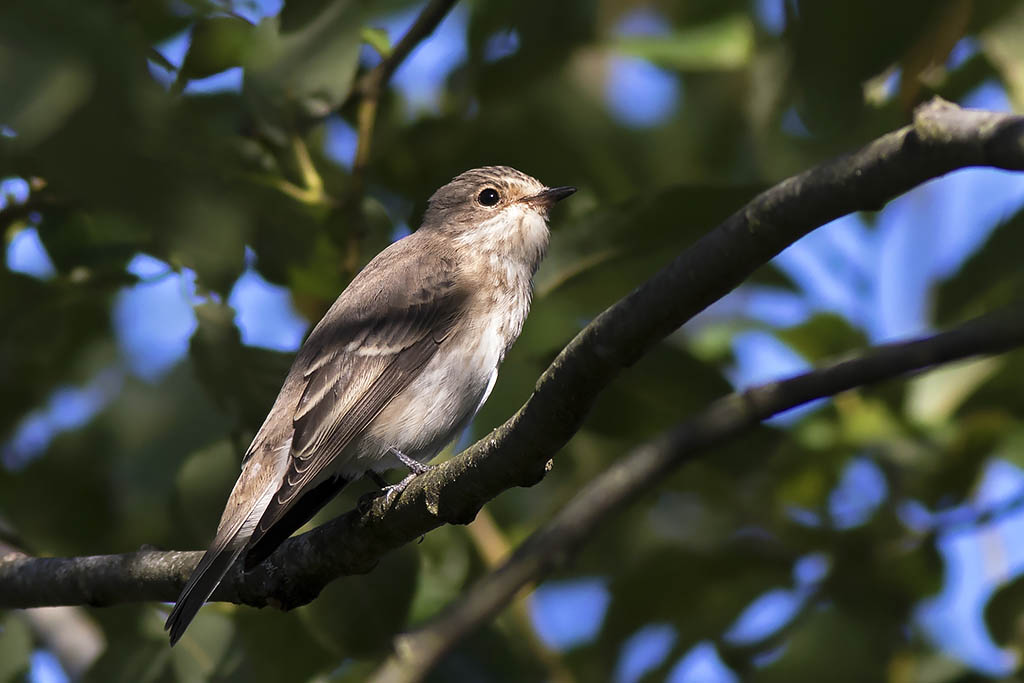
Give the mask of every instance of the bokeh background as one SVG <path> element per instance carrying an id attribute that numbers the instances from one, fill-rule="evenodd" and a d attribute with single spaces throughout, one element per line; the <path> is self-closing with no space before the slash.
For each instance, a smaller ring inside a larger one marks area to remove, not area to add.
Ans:
<path id="1" fill-rule="evenodd" d="M 206 546 L 248 440 L 260 423 L 303 336 L 364 262 L 416 226 L 429 193 L 467 167 L 503 163 L 580 192 L 556 210 L 550 255 L 538 275 L 535 308 L 488 402 L 460 446 L 500 424 L 525 400 L 543 368 L 580 327 L 762 188 L 906 123 L 915 104 L 935 94 L 968 106 L 1024 113 L 1024 3 L 1001 0 L 462 1 L 397 70 L 380 106 L 366 166 L 353 170 L 358 140 L 352 80 L 381 59 L 414 21 L 423 3 L 400 1 L 15 0 L 0 7 L 0 223 L 7 255 L 0 279 L 0 538 L 35 554 L 76 555 Z M 683 469 L 607 526 L 570 566 L 451 653 L 433 677 L 438 681 L 969 681 L 1012 676 L 1021 665 L 1024 552 L 1024 353 L 949 367 L 803 407 Z M 207 607 L 173 651 L 161 631 L 167 605 L 0 612 L 0 680 L 63 681 L 277 680 L 359 681 L 386 652 L 395 633 L 430 617 L 622 453 L 730 390 L 788 375 L 868 344 L 924 334 L 1017 297 L 1024 282 L 1024 175 L 975 168 L 930 182 L 875 212 L 841 218 L 802 240 L 631 368 L 604 395 L 543 483 L 499 496 L 471 528 L 444 527 L 386 558 L 370 575 L 337 580 L 314 604 L 287 614 L 222 605 Z M 366 485 L 343 494 L 319 519 L 346 511 Z"/>

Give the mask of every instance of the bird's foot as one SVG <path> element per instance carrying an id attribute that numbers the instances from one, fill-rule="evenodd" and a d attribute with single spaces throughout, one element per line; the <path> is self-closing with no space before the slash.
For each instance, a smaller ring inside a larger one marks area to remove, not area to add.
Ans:
<path id="1" fill-rule="evenodd" d="M 368 512 L 373 503 L 377 498 L 384 497 L 384 504 L 386 509 L 390 508 L 399 496 L 420 473 L 412 472 L 397 483 L 389 485 L 375 472 L 370 471 L 368 474 L 380 488 L 378 491 L 373 491 L 361 496 L 357 504 L 357 508 L 362 515 Z"/>
<path id="2" fill-rule="evenodd" d="M 409 457 L 397 449 L 392 447 L 390 451 L 399 461 L 409 469 L 410 473 L 398 483 L 389 485 L 377 471 L 367 470 L 366 475 L 381 489 L 363 495 L 356 504 L 361 514 L 365 514 L 375 500 L 381 496 L 385 496 L 385 507 L 389 508 L 414 478 L 431 470 L 433 466 L 427 465 Z"/>

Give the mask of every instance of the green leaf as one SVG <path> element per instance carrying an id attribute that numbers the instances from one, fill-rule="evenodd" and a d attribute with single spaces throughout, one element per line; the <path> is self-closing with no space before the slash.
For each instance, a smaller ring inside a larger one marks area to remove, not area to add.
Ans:
<path id="1" fill-rule="evenodd" d="M 1002 369 L 1005 360 L 997 357 L 970 360 L 954 363 L 933 369 L 908 381 L 906 392 L 906 413 L 909 418 L 920 424 L 940 425 L 950 419 L 965 401 L 982 385 Z"/>
<path id="2" fill-rule="evenodd" d="M 233 621 L 227 612 L 236 609 L 215 604 L 202 609 L 184 634 L 179 642 L 171 651 L 171 662 L 178 681 L 201 681 L 214 679 L 224 666 L 224 661 L 235 633 Z M 159 629 L 154 637 L 165 637 L 163 629 Z"/>
<path id="3" fill-rule="evenodd" d="M 673 187 L 589 212 L 567 225 L 563 223 L 552 234 L 549 252 L 536 277 L 537 297 L 547 297 L 557 293 L 568 298 L 580 308 L 578 315 L 592 315 L 628 292 L 659 268 L 667 264 L 675 254 L 694 242 L 740 207 L 756 193 L 757 187 L 705 187 L 688 185 Z"/>
<path id="4" fill-rule="evenodd" d="M 587 419 L 587 428 L 597 433 L 612 436 L 638 438 L 650 435 L 674 425 L 704 407 L 712 401 L 730 392 L 731 387 L 718 369 L 697 359 L 684 349 L 671 342 L 663 342 L 649 351 L 599 395 Z"/>
<path id="5" fill-rule="evenodd" d="M 1024 110 L 1024 71 L 1020 68 L 1024 60 L 1024 49 L 1020 36 L 1024 30 L 1024 8 L 1017 4 L 1004 20 L 992 26 L 980 35 L 981 48 L 990 61 L 999 69 L 1000 75 L 1016 111 Z"/>
<path id="6" fill-rule="evenodd" d="M 740 68 L 748 64 L 753 54 L 754 40 L 754 26 L 747 14 L 731 14 L 709 23 L 691 27 L 663 36 L 656 35 L 650 36 L 620 38 L 613 43 L 613 48 L 624 54 L 648 60 L 662 66 L 683 71 L 703 71 Z"/>
<path id="7" fill-rule="evenodd" d="M 206 447 L 192 453 L 178 471 L 176 479 L 177 496 L 181 503 L 182 520 L 192 532 L 197 544 L 203 544 L 210 538 L 220 516 L 232 486 L 239 474 L 241 454 L 235 444 L 226 439 L 221 439 Z"/>
<path id="8" fill-rule="evenodd" d="M 846 683 L 887 680 L 887 666 L 890 653 L 900 641 L 898 633 L 880 629 L 878 624 L 847 615 L 834 608 L 825 607 L 810 614 L 788 640 L 779 658 L 749 672 L 748 680 L 757 683 L 824 680 Z"/>
<path id="9" fill-rule="evenodd" d="M 389 554 L 369 574 L 343 577 L 329 584 L 313 602 L 299 609 L 299 616 L 311 635 L 322 645 L 339 656 L 360 658 L 381 654 L 390 647 L 393 639 L 405 626 L 416 585 L 419 568 L 418 554 L 415 547 L 407 545 Z"/>
<path id="10" fill-rule="evenodd" d="M 196 271 L 199 291 L 210 290 L 220 293 L 225 299 L 234 284 L 245 268 L 244 251 L 249 224 L 241 206 L 206 192 L 188 198 L 175 217 L 179 228 L 172 237 L 171 250 L 173 260 Z"/>
<path id="11" fill-rule="evenodd" d="M 363 18 L 362 4 L 348 0 L 335 0 L 326 4 L 315 17 L 291 31 L 282 23 L 279 30 L 277 18 L 265 18 L 258 27 L 259 47 L 250 52 L 251 57 L 246 64 L 244 90 L 263 114 L 271 121 L 297 122 L 307 118 L 321 118 L 340 105 L 347 97 L 351 89 L 358 64 Z"/>
<path id="12" fill-rule="evenodd" d="M 847 320 L 841 316 L 833 313 L 819 313 L 800 325 L 776 331 L 778 337 L 812 363 L 827 359 L 832 359 L 855 350 L 865 349 L 869 342 L 863 332 L 851 326 Z"/>
<path id="13" fill-rule="evenodd" d="M 995 642 L 1002 646 L 1014 645 L 1019 646 L 1024 642 L 1024 576 L 1019 576 L 999 587 L 986 603 L 984 609 L 984 619 L 990 633 Z"/>
<path id="14" fill-rule="evenodd" d="M 7 612 L 0 620 L 0 681 L 24 680 L 28 673 L 33 646 L 33 638 L 27 625 L 16 612 Z"/>
<path id="15" fill-rule="evenodd" d="M 293 359 L 293 354 L 244 346 L 241 342 L 240 334 L 234 322 L 235 310 L 224 304 L 208 302 L 195 307 L 198 325 L 190 343 L 189 349 L 197 375 L 213 399 L 235 423 L 237 427 L 255 432 L 262 423 L 282 384 Z"/>
<path id="16" fill-rule="evenodd" d="M 736 542 L 722 546 L 714 553 L 698 553 L 671 547 L 652 548 L 641 557 L 635 558 L 627 570 L 614 577 L 610 587 L 612 599 L 597 646 L 609 663 L 613 661 L 623 642 L 640 628 L 653 622 L 666 622 L 675 626 L 682 646 L 720 635 L 753 599 L 770 589 L 790 585 L 791 564 L 788 559 L 757 551 L 757 544 Z"/>
<path id="17" fill-rule="evenodd" d="M 1020 292 L 1024 290 L 1024 268 L 1020 267 L 1020 254 L 1024 253 L 1024 210 L 1020 210 L 993 230 L 984 245 L 969 258 L 955 275 L 938 286 L 935 298 L 935 316 L 938 323 L 944 325 L 958 322 L 968 317 L 986 312 L 1020 299 Z"/>
<path id="18" fill-rule="evenodd" d="M 188 80 L 200 79 L 243 64 L 247 58 L 247 54 L 251 46 L 255 27 L 245 19 L 233 15 L 209 17 L 197 21 L 192 31 L 190 45 L 178 75 L 179 81 L 183 83 Z"/>
<path id="19" fill-rule="evenodd" d="M 363 41 L 375 49 L 382 58 L 386 58 L 390 56 L 393 48 L 387 31 L 383 29 L 366 27 L 362 29 L 361 36 Z"/>
<path id="20" fill-rule="evenodd" d="M 464 592 L 473 562 L 473 550 L 468 546 L 466 534 L 462 530 L 449 526 L 443 526 L 427 534 L 418 547 L 420 552 L 420 570 L 417 588 L 409 610 L 409 623 L 419 623 L 434 615 Z"/>

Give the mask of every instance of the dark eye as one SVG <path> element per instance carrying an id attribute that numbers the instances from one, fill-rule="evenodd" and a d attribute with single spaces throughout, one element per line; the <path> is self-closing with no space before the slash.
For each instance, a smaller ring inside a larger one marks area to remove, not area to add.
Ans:
<path id="1" fill-rule="evenodd" d="M 479 203 L 485 206 L 495 206 L 500 200 L 500 195 L 494 188 L 486 188 L 480 192 L 477 199 Z"/>

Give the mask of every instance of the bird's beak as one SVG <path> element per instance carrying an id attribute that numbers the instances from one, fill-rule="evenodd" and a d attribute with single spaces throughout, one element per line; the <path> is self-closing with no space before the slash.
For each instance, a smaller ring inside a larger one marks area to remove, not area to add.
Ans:
<path id="1" fill-rule="evenodd" d="M 548 188 L 537 194 L 520 200 L 532 204 L 540 205 L 542 208 L 548 209 L 561 200 L 571 195 L 576 192 L 576 188 L 571 186 L 559 186 L 561 187 Z"/>

